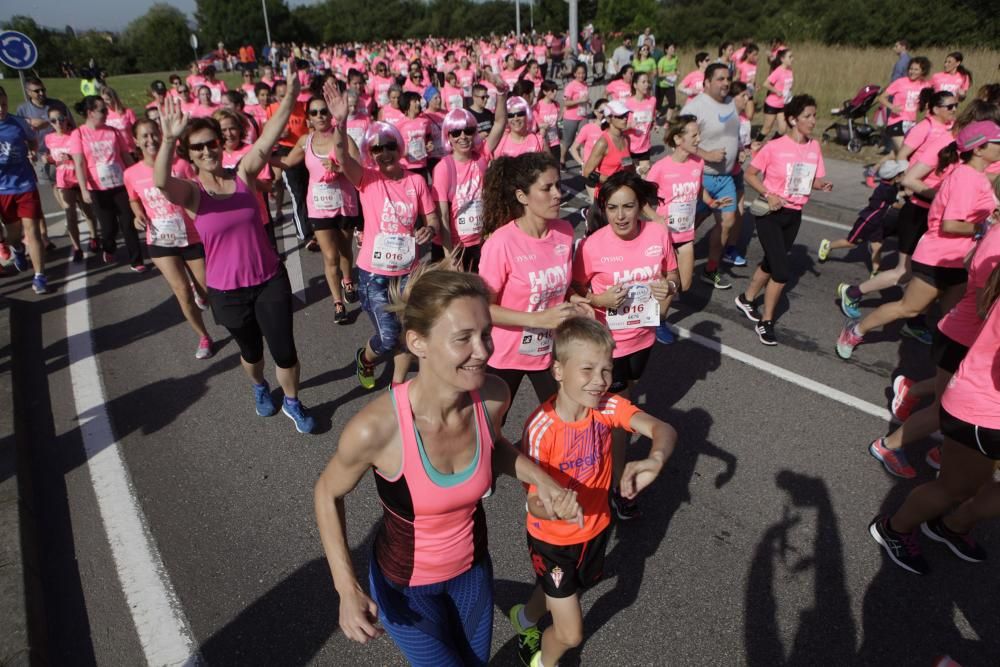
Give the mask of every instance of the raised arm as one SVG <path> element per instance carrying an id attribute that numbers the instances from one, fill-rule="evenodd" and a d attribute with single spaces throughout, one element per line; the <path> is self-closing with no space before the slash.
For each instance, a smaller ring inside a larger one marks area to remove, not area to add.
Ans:
<path id="1" fill-rule="evenodd" d="M 499 144 L 506 129 L 507 119 L 506 99 L 508 90 L 507 85 L 501 78 L 493 76 L 494 84 L 497 89 L 497 103 L 493 125 L 486 139 L 486 143 L 491 153 L 495 150 Z"/>
<path id="2" fill-rule="evenodd" d="M 288 86 L 286 94 L 278 108 L 274 114 L 261 129 L 260 136 L 240 162 L 240 169 L 246 183 L 253 183 L 259 173 L 270 160 L 273 147 L 277 143 L 285 129 L 298 98 L 301 88 L 297 73 L 295 57 L 289 59 L 288 66 Z"/>
<path id="3" fill-rule="evenodd" d="M 324 85 L 323 94 L 333 120 L 334 138 L 334 157 L 351 183 L 356 187 L 360 185 L 363 175 L 363 169 L 354 151 L 349 150 L 348 144 L 352 143 L 347 133 L 348 102 L 346 97 L 332 80 L 328 80 Z"/>
<path id="4" fill-rule="evenodd" d="M 176 142 L 189 120 L 188 114 L 182 111 L 181 101 L 175 97 L 167 97 L 161 110 L 161 126 L 163 138 L 154 165 L 154 183 L 169 201 L 192 212 L 197 211 L 199 200 L 199 191 L 195 183 L 174 177 L 171 172 Z"/>

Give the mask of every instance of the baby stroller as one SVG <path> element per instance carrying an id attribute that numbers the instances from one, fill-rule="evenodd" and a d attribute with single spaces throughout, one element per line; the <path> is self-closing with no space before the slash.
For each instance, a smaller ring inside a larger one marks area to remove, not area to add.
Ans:
<path id="1" fill-rule="evenodd" d="M 857 153 L 866 145 L 876 145 L 880 143 L 880 137 L 877 129 L 868 122 L 867 115 L 876 101 L 881 90 L 881 86 L 869 84 L 864 86 L 849 100 L 845 100 L 840 108 L 830 109 L 833 116 L 846 120 L 846 122 L 835 122 L 824 131 L 822 137 L 824 142 L 833 141 L 841 145 L 845 145 L 849 152 Z"/>

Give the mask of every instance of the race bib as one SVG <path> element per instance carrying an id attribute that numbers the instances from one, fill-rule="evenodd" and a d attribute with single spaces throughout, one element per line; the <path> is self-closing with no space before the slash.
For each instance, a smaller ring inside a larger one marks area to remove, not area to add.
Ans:
<path id="1" fill-rule="evenodd" d="M 651 112 L 643 110 L 634 112 L 633 116 L 635 129 L 641 131 L 642 134 L 645 134 L 649 126 L 652 122 L 653 117 Z"/>
<path id="2" fill-rule="evenodd" d="M 163 247 L 182 247 L 188 245 L 185 223 L 181 213 L 175 213 L 162 217 L 150 219 L 150 238 L 152 245 Z"/>
<path id="3" fill-rule="evenodd" d="M 389 97 L 387 93 L 384 92 L 379 94 L 377 104 L 381 107 L 387 106 L 389 103 Z"/>
<path id="4" fill-rule="evenodd" d="M 365 133 L 364 129 L 360 127 L 347 128 L 347 133 L 352 140 L 356 146 L 360 147 Z"/>
<path id="5" fill-rule="evenodd" d="M 817 167 L 815 164 L 801 163 L 793 163 L 790 167 L 785 190 L 787 195 L 794 196 L 808 196 L 811 192 L 812 184 L 815 177 Z"/>
<path id="6" fill-rule="evenodd" d="M 450 110 L 459 109 L 463 108 L 463 98 L 457 95 L 453 95 L 448 98 L 448 107 Z"/>
<path id="7" fill-rule="evenodd" d="M 314 208 L 321 211 L 332 211 L 341 209 L 343 206 L 343 198 L 342 191 L 337 183 L 319 182 L 314 184 L 312 191 L 312 200 Z"/>
<path id="8" fill-rule="evenodd" d="M 668 74 L 665 78 L 671 87 L 672 86 L 676 85 L 678 78 L 678 74 Z"/>
<path id="9" fill-rule="evenodd" d="M 221 89 L 217 88 L 210 88 L 210 98 L 213 104 L 217 104 L 221 103 L 222 93 Z"/>
<path id="10" fill-rule="evenodd" d="M 668 227 L 675 232 L 683 232 L 690 231 L 695 226 L 696 206 L 696 201 L 691 201 L 687 202 L 671 202 L 668 207 Z"/>
<path id="11" fill-rule="evenodd" d="M 409 269 L 413 263 L 416 255 L 415 238 L 410 234 L 396 234 L 381 232 L 375 236 L 372 260 L 372 267 L 378 271 L 395 272 Z"/>
<path id="12" fill-rule="evenodd" d="M 119 187 L 124 184 L 123 177 L 123 171 L 120 165 L 116 163 L 111 163 L 97 162 L 96 167 L 97 169 L 98 181 L 102 189 L 110 189 Z"/>
<path id="13" fill-rule="evenodd" d="M 788 104 L 791 100 L 793 96 L 790 88 L 783 91 L 783 95 L 782 95 L 784 103 Z"/>
<path id="14" fill-rule="evenodd" d="M 658 326 L 660 322 L 660 315 L 659 304 L 653 297 L 650 287 L 645 284 L 634 284 L 628 287 L 628 293 L 626 298 L 619 308 L 614 309 L 610 308 L 606 309 L 606 317 L 608 329 L 614 330 L 633 329 Z"/>
<path id="15" fill-rule="evenodd" d="M 469 202 L 458 214 L 456 224 L 458 232 L 460 236 L 472 236 L 481 234 L 483 228 L 482 209 L 482 201 L 477 199 Z"/>
<path id="16" fill-rule="evenodd" d="M 407 146 L 407 156 L 410 161 L 420 161 L 426 158 L 427 154 L 426 149 L 426 144 L 423 138 L 410 139 Z"/>
<path id="17" fill-rule="evenodd" d="M 552 348 L 552 331 L 543 329 L 526 328 L 522 330 L 522 338 L 518 349 L 519 353 L 529 356 L 543 356 L 549 354 Z"/>
<path id="18" fill-rule="evenodd" d="M 546 131 L 546 137 L 547 141 L 551 144 L 559 140 L 558 127 L 554 124 L 548 127 Z"/>
<path id="19" fill-rule="evenodd" d="M 903 133 L 905 134 L 909 132 L 912 127 L 916 124 L 915 121 L 907 121 L 903 120 L 902 125 Z"/>

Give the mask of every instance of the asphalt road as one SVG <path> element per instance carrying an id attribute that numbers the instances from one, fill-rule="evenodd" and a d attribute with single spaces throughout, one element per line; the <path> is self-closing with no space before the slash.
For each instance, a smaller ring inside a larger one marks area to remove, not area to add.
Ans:
<path id="1" fill-rule="evenodd" d="M 53 294 L 38 298 L 30 292 L 30 273 L 0 278 L 0 292 L 16 302 L 14 377 L 26 399 L 41 548 L 50 663 L 120 665 L 181 663 L 190 655 L 216 665 L 403 665 L 388 637 L 363 647 L 344 639 L 337 626 L 338 604 L 312 517 L 312 485 L 335 448 L 343 425 L 373 396 L 358 387 L 352 353 L 371 333 L 369 321 L 352 305 L 350 325 L 335 326 L 318 254 L 292 255 L 287 264 L 301 266 L 304 302 L 294 316 L 304 384 L 300 395 L 320 423 L 314 435 L 298 435 L 285 417 L 257 418 L 235 344 L 213 323 L 219 351 L 207 362 L 194 359 L 196 340 L 160 274 L 133 275 L 125 265 L 71 264 L 60 215 L 49 218 L 57 246 L 48 268 Z M 929 373 L 929 350 L 889 328 L 844 363 L 833 350 L 843 318 L 835 303 L 835 285 L 867 274 L 860 261 L 815 261 L 818 240 L 840 234 L 867 197 L 855 165 L 829 164 L 836 191 L 818 197 L 805 213 L 828 222 L 805 221 L 791 256 L 796 273 L 778 323 L 779 347 L 763 347 L 732 302 L 737 290 L 715 291 L 698 281 L 670 320 L 693 337 L 656 349 L 638 393 L 644 408 L 678 428 L 680 443 L 661 478 L 641 496 L 643 518 L 617 528 L 608 553 L 608 578 L 584 596 L 587 641 L 562 664 L 621 665 L 931 665 L 936 655 L 949 654 L 967 667 L 1000 664 L 1000 585 L 994 565 L 962 563 L 937 544 L 925 545 L 934 572 L 921 579 L 889 565 L 866 531 L 868 522 L 879 509 L 896 507 L 913 484 L 889 478 L 865 450 L 870 440 L 887 432 L 887 388 L 899 370 L 921 378 Z M 518 486 L 504 479 L 486 505 L 496 580 L 494 664 L 516 664 L 516 646 L 505 612 L 528 595 L 533 581 L 524 543 L 523 497 Z M 370 475 L 348 499 L 349 535 L 358 571 L 363 573 L 380 510 Z M 524 386 L 513 404 L 507 436 L 514 438 L 536 401 Z M 987 550 L 1000 555 L 1000 531 L 990 524 L 976 533 Z M 921 461 L 930 441 L 913 448 L 921 482 L 933 474 Z M 738 290 L 752 273 L 750 267 L 730 270 Z M 751 268 L 762 255 L 755 240 L 749 240 Z M 291 224 L 284 226 L 285 242 L 294 246 Z M 46 191 L 45 211 L 58 211 Z M 704 227 L 697 256 L 705 257 Z"/>

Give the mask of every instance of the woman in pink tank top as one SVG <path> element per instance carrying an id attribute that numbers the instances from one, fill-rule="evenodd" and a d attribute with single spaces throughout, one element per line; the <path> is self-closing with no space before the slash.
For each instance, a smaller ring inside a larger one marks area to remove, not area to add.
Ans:
<path id="1" fill-rule="evenodd" d="M 162 112 L 163 139 L 154 168 L 154 182 L 170 202 L 183 208 L 193 221 L 204 246 L 209 303 L 217 323 L 226 327 L 240 348 L 242 365 L 253 385 L 255 409 L 259 416 L 272 416 L 276 411 L 264 373 L 263 345 L 265 338 L 276 366 L 277 379 L 285 393 L 281 411 L 293 421 L 299 433 L 310 433 L 316 424 L 298 399 L 300 367 L 293 335 L 291 287 L 285 269 L 266 234 L 255 188 L 256 179 L 289 120 L 300 86 L 293 59 L 289 59 L 289 90 L 258 139 L 235 170 L 223 168 L 222 134 L 218 122 L 211 118 L 190 119 L 176 99 L 168 100 Z M 193 164 L 197 178 L 193 181 L 178 179 L 171 174 L 175 145 L 179 142 L 179 153 Z"/>
<path id="2" fill-rule="evenodd" d="M 498 434 L 511 398 L 504 382 L 486 372 L 493 349 L 488 288 L 479 276 L 433 268 L 413 278 L 404 294 L 401 315 L 406 345 L 420 360 L 417 377 L 382 394 L 351 419 L 341 435 L 337 451 L 315 485 L 315 506 L 320 535 L 340 601 L 340 626 L 346 637 L 364 644 L 387 631 L 410 664 L 419 667 L 488 664 L 492 630 L 493 584 L 482 498 L 490 493 L 494 473 L 506 474 L 528 483 L 541 483 L 540 497 L 563 520 L 577 520 L 580 511 L 575 492 L 563 489 Z M 384 511 L 369 564 L 370 598 L 362 589 L 353 571 L 344 522 L 344 498 L 371 468 Z"/>

